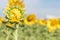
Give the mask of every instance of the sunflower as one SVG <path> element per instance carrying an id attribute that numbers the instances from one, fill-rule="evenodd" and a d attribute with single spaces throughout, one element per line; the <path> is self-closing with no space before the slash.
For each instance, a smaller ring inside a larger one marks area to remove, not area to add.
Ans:
<path id="1" fill-rule="evenodd" d="M 43 18 L 42 17 L 39 21 L 39 24 L 45 26 L 46 26 L 46 20 Z"/>
<path id="2" fill-rule="evenodd" d="M 58 28 L 60 28 L 60 18 L 58 18 L 56 19 Z"/>
<path id="3" fill-rule="evenodd" d="M 15 0 L 7 0 L 9 1 L 9 5 L 11 5 L 11 6 L 15 4 L 14 1 Z"/>
<path id="4" fill-rule="evenodd" d="M 8 0 L 9 2 L 9 6 L 11 6 L 16 5 L 24 8 L 25 6 L 23 2 L 25 0 L 20 1 L 22 0 Z"/>
<path id="5" fill-rule="evenodd" d="M 28 15 L 24 20 L 24 23 L 28 25 L 32 25 L 36 23 L 36 18 L 35 14 L 30 14 L 32 15 Z"/>
<path id="6" fill-rule="evenodd" d="M 25 1 L 23 0 L 18 0 L 16 3 L 16 5 L 21 7 L 24 8 L 25 8 L 25 6 L 23 2 Z"/>
<path id="7" fill-rule="evenodd" d="M 24 9 L 25 11 L 24 7 L 21 7 L 22 3 L 23 5 L 23 0 L 22 1 L 20 0 L 8 0 L 9 2 L 9 3 L 4 10 L 5 11 L 3 11 L 9 21 L 13 22 L 17 22 L 16 23 L 20 21 L 20 20 L 24 15 Z M 20 5 L 20 6 L 19 7 L 19 5 Z"/>
<path id="8" fill-rule="evenodd" d="M 8 14 L 6 12 L 7 17 L 9 18 L 11 22 L 18 22 L 20 20 L 21 16 L 20 10 L 16 9 L 18 8 L 12 8 L 14 9 L 10 10 Z"/>
<path id="9" fill-rule="evenodd" d="M 51 32 L 57 29 L 57 24 L 56 19 L 52 18 L 54 19 L 48 19 L 47 22 L 47 27 L 49 28 L 49 32 Z"/>
<path id="10" fill-rule="evenodd" d="M 16 9 L 13 9 L 10 11 L 12 15 L 13 17 L 13 15 L 17 17 L 18 20 L 21 16 L 21 14 L 19 10 L 15 8 Z"/>
<path id="11" fill-rule="evenodd" d="M 0 26 L 2 26 L 2 22 L 3 20 L 1 16 L 0 17 Z"/>
<path id="12" fill-rule="evenodd" d="M 5 12 L 3 12 L 7 15 L 7 19 L 8 17 L 11 21 L 12 22 L 18 22 L 23 15 L 21 12 L 22 12 L 20 9 L 16 8 L 11 8 L 9 12 L 5 10 Z M 6 13 L 7 12 L 9 13 Z M 22 16 L 21 17 L 21 15 L 22 15 Z"/>
<path id="13" fill-rule="evenodd" d="M 10 4 L 8 5 L 7 6 L 4 11 L 4 12 L 8 19 L 12 22 L 19 22 L 22 17 L 24 16 L 24 8 L 17 5 L 17 2 L 18 4 L 19 0 L 9 0 L 10 3 L 16 3 L 16 5 L 10 6 Z"/>
<path id="14" fill-rule="evenodd" d="M 10 7 L 11 6 L 16 5 L 17 2 L 18 4 L 19 0 L 8 0 L 9 2 Z"/>

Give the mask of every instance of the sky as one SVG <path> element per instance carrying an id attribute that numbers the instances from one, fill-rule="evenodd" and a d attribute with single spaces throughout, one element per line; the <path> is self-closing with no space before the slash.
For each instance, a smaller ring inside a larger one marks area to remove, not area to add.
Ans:
<path id="1" fill-rule="evenodd" d="M 38 18 L 45 17 L 43 18 L 48 18 L 52 16 L 55 17 L 60 17 L 60 0 L 24 0 L 25 5 L 26 9 L 26 14 L 28 14 L 35 13 L 37 17 Z M 6 5 L 7 3 L 8 5 L 8 0 L 0 0 L 0 15 L 3 16 L 5 16 L 3 14 L 3 10 Z"/>

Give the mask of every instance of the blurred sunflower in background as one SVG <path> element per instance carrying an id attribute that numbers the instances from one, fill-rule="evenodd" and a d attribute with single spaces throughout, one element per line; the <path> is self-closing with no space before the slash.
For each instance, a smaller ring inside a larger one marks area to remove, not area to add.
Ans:
<path id="1" fill-rule="evenodd" d="M 35 14 L 30 14 L 32 15 L 28 15 L 24 20 L 24 23 L 30 26 L 31 25 L 35 24 L 37 22 Z"/>
<path id="2" fill-rule="evenodd" d="M 39 21 L 39 24 L 45 26 L 46 26 L 47 23 L 45 19 L 43 18 L 42 17 Z"/>
<path id="3" fill-rule="evenodd" d="M 60 18 L 58 18 L 56 20 L 57 22 L 57 26 L 60 30 Z"/>
<path id="4" fill-rule="evenodd" d="M 16 3 L 13 3 L 17 0 L 7 0 L 9 1 L 9 5 L 12 6 Z"/>
<path id="5" fill-rule="evenodd" d="M 25 7 L 25 6 L 23 2 L 25 0 L 8 0 L 9 2 L 8 6 L 9 5 L 10 6 L 17 5 L 18 6 L 26 8 Z"/>
<path id="6" fill-rule="evenodd" d="M 21 7 L 24 8 L 25 8 L 25 6 L 23 2 L 25 1 L 23 0 L 18 0 L 16 4 L 16 5 Z"/>
<path id="7" fill-rule="evenodd" d="M 47 20 L 47 26 L 49 30 L 49 32 L 52 32 L 57 29 L 57 22 L 55 18 L 51 18 Z"/>
<path id="8" fill-rule="evenodd" d="M 3 20 L 1 16 L 0 17 L 0 26 L 2 26 L 2 24 Z"/>

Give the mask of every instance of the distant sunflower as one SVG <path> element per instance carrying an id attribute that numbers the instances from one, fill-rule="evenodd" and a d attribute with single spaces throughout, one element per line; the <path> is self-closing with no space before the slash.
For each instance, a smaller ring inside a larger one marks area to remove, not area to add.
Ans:
<path id="1" fill-rule="evenodd" d="M 11 3 L 15 3 L 19 1 L 20 0 L 7 0 Z"/>
<path id="2" fill-rule="evenodd" d="M 9 1 L 9 5 L 11 5 L 11 6 L 15 4 L 14 1 L 15 0 L 7 0 Z"/>
<path id="3" fill-rule="evenodd" d="M 45 24 L 47 24 L 45 19 L 43 18 L 42 17 L 39 21 L 39 24 L 45 26 L 47 25 Z"/>
<path id="4" fill-rule="evenodd" d="M 25 8 L 25 6 L 23 2 L 24 2 L 24 0 L 20 1 L 22 0 L 18 0 L 16 3 L 17 6 L 21 6 L 21 7 Z"/>
<path id="5" fill-rule="evenodd" d="M 22 0 L 8 0 L 9 2 L 9 6 L 11 6 L 16 5 L 24 8 L 25 6 L 23 2 L 25 0 L 20 1 Z"/>
<path id="6" fill-rule="evenodd" d="M 35 14 L 30 14 L 32 15 L 28 15 L 24 20 L 24 23 L 28 25 L 32 25 L 36 23 L 36 18 Z"/>
<path id="7" fill-rule="evenodd" d="M 48 19 L 47 22 L 47 27 L 49 28 L 49 32 L 51 32 L 57 29 L 57 24 L 56 19 Z"/>
<path id="8" fill-rule="evenodd" d="M 2 26 L 2 22 L 3 20 L 1 16 L 0 17 L 0 26 Z"/>
<path id="9" fill-rule="evenodd" d="M 60 18 L 55 19 L 57 20 L 57 25 L 60 30 Z"/>

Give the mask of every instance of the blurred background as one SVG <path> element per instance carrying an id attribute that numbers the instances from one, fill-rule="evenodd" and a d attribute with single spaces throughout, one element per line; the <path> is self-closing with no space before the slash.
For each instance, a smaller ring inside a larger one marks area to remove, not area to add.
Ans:
<path id="1" fill-rule="evenodd" d="M 38 18 L 45 17 L 43 18 L 56 17 L 60 17 L 60 0 L 24 0 L 25 5 L 26 9 L 26 14 L 28 14 L 35 13 L 37 17 Z M 0 15 L 4 17 L 3 11 L 4 7 L 8 4 L 8 0 L 0 0 Z"/>

